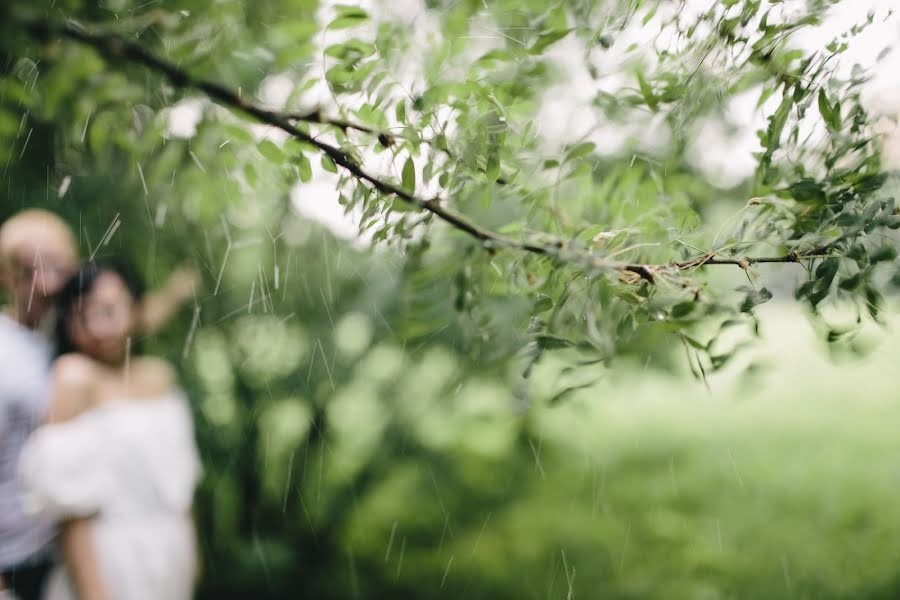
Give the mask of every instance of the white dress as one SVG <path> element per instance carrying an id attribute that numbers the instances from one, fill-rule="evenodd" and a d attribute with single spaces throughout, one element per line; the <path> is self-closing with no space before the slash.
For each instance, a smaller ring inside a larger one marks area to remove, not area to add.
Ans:
<path id="1" fill-rule="evenodd" d="M 25 445 L 19 466 L 24 493 L 23 503 L 27 511 L 59 521 L 78 516 L 93 516 L 91 528 L 95 551 L 103 579 L 112 600 L 188 600 L 191 596 L 196 567 L 195 536 L 190 514 L 193 495 L 201 470 L 193 434 L 193 425 L 187 404 L 182 394 L 177 391 L 157 399 L 128 400 L 106 403 L 67 422 L 39 427 Z M 49 578 L 44 600 L 74 600 L 78 598 L 64 565 L 57 566 Z"/>

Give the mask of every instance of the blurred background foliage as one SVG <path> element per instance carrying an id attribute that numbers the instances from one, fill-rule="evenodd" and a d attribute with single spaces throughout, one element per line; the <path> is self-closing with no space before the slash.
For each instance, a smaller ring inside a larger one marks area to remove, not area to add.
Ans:
<path id="1" fill-rule="evenodd" d="M 818 315 L 817 336 L 859 350 L 869 347 L 863 315 L 877 319 L 897 255 L 887 229 L 897 224 L 878 149 L 857 94 L 864 75 L 843 81 L 823 67 L 843 44 L 808 57 L 790 48 L 789 33 L 817 20 L 831 2 L 794 2 L 789 12 L 754 0 L 716 2 L 690 19 L 679 2 L 501 0 L 427 1 L 423 19 L 411 24 L 391 16 L 389 2 L 362 8 L 307 0 L 108 2 L 4 2 L 0 94 L 0 220 L 25 207 L 46 207 L 65 216 L 76 231 L 83 256 L 123 255 L 136 262 L 151 286 L 184 261 L 203 272 L 204 286 L 172 326 L 144 346 L 176 364 L 191 398 L 206 473 L 195 503 L 204 565 L 198 598 L 872 597 L 896 596 L 900 517 L 891 507 L 898 483 L 890 423 L 898 416 L 886 372 L 898 349 L 889 344 L 869 368 L 842 367 L 858 388 L 839 388 L 817 360 L 797 310 L 775 307 L 756 347 L 769 362 L 761 375 L 751 352 L 738 352 L 761 327 L 753 309 L 772 296 L 753 273 L 658 273 L 655 284 L 571 260 L 492 251 L 396 200 L 334 176 L 309 145 L 289 140 L 144 68 L 107 59 L 80 44 L 35 39 L 23 24 L 36 16 L 134 40 L 197 77 L 216 81 L 286 112 L 318 111 L 396 133 L 396 143 L 308 123 L 300 125 L 366 161 L 397 158 L 383 175 L 408 187 L 405 158 L 414 159 L 412 190 L 445 196 L 473 221 L 513 237 L 541 235 L 597 257 L 660 264 L 717 251 L 718 256 L 775 255 L 832 242 L 832 256 L 810 261 L 807 275 L 794 264 L 767 273 L 775 293 L 798 284 L 808 312 L 833 303 L 841 327 Z M 666 138 L 648 143 L 633 132 L 615 153 L 603 153 L 587 138 L 552 148 L 541 137 L 535 116 L 559 77 L 545 52 L 568 34 L 578 38 L 590 69 L 630 26 L 651 27 L 661 21 L 679 43 L 647 60 L 629 56 L 616 89 L 597 93 L 597 112 L 630 132 L 661 114 Z M 715 183 L 687 159 L 687 147 L 733 97 L 749 90 L 774 100 L 753 176 L 734 184 Z M 297 208 L 310 203 L 342 203 L 370 242 L 339 235 Z M 492 28 L 524 37 L 483 48 L 476 34 Z M 865 386 L 871 399 L 848 420 L 842 400 Z M 410 90 L 402 80 L 410 53 L 423 62 Z M 826 133 L 814 144 L 801 137 L 804 118 Z M 323 42 L 323 27 L 339 32 L 365 30 L 330 45 Z M 304 99 L 323 85 L 329 105 Z M 269 98 L 280 80 L 289 82 L 286 98 Z M 711 376 L 734 362 L 740 375 Z"/>

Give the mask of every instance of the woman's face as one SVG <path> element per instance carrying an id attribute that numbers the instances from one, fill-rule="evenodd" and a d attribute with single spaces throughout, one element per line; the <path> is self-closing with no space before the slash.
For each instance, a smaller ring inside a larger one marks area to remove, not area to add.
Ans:
<path id="1" fill-rule="evenodd" d="M 121 362 L 125 357 L 127 342 L 134 329 L 136 318 L 136 303 L 125 284 L 117 274 L 110 272 L 102 272 L 97 277 L 92 288 L 73 309 L 73 313 L 68 321 L 68 334 L 78 351 L 104 362 L 113 363 Z"/>

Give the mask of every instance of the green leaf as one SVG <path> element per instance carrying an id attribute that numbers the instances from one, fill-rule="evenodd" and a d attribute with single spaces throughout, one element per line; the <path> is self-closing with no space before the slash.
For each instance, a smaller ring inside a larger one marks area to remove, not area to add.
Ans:
<path id="1" fill-rule="evenodd" d="M 243 171 L 247 182 L 251 187 L 255 187 L 258 181 L 258 175 L 255 168 L 252 163 L 247 163 L 244 167 Z"/>
<path id="2" fill-rule="evenodd" d="M 419 211 L 420 209 L 417 205 L 409 202 L 399 197 L 394 197 L 391 203 L 391 210 L 395 212 L 406 213 Z"/>
<path id="3" fill-rule="evenodd" d="M 545 334 L 536 336 L 536 341 L 540 349 L 545 350 L 551 350 L 571 347 L 575 345 L 571 340 L 557 336 L 548 334 Z"/>
<path id="4" fill-rule="evenodd" d="M 496 152 L 492 152 L 488 158 L 485 170 L 486 175 L 489 181 L 494 182 L 499 178 L 500 172 L 500 163 Z"/>
<path id="5" fill-rule="evenodd" d="M 694 309 L 697 303 L 693 301 L 686 301 L 678 304 L 672 307 L 671 312 L 671 317 L 674 319 L 681 319 L 689 315 Z"/>
<path id="6" fill-rule="evenodd" d="M 538 38 L 529 50 L 529 54 L 539 54 L 549 46 L 563 38 L 570 33 L 573 29 L 561 29 L 559 30 L 552 30 L 540 34 Z"/>
<path id="7" fill-rule="evenodd" d="M 694 348 L 698 350 L 707 350 L 707 345 L 703 344 L 694 338 L 682 333 L 681 337 L 685 343 Z"/>
<path id="8" fill-rule="evenodd" d="M 596 146 L 593 142 L 584 142 L 579 144 L 578 144 L 567 151 L 566 156 L 566 160 L 576 160 L 581 158 L 590 154 L 595 150 Z"/>
<path id="9" fill-rule="evenodd" d="M 769 153 L 774 152 L 780 145 L 781 136 L 793 105 L 793 100 L 792 96 L 785 94 L 781 103 L 776 111 L 769 119 L 769 124 L 766 135 L 766 147 Z"/>
<path id="10" fill-rule="evenodd" d="M 646 25 L 650 21 L 651 21 L 657 12 L 661 3 L 661 0 L 657 0 L 655 4 L 651 8 L 641 21 L 642 25 Z"/>
<path id="11" fill-rule="evenodd" d="M 349 28 L 357 26 L 363 22 L 366 18 L 350 17 L 338 17 L 331 22 L 327 27 L 328 29 L 337 30 Z"/>
<path id="12" fill-rule="evenodd" d="M 855 192 L 861 195 L 865 195 L 878 190 L 883 186 L 887 178 L 887 173 L 883 173 L 879 172 L 865 175 L 860 177 L 853 185 L 853 188 Z"/>
<path id="13" fill-rule="evenodd" d="M 807 178 L 796 182 L 789 186 L 786 191 L 789 196 L 798 201 L 803 202 L 813 202 L 822 203 L 825 199 L 825 193 L 822 184 L 812 179 Z"/>
<path id="14" fill-rule="evenodd" d="M 333 173 L 337 173 L 337 169 L 336 165 L 330 156 L 326 155 L 322 155 L 321 164 L 324 170 Z"/>
<path id="15" fill-rule="evenodd" d="M 804 298 L 808 298 L 812 292 L 816 282 L 813 280 L 803 283 L 796 291 L 795 294 L 795 298 L 799 300 Z"/>
<path id="16" fill-rule="evenodd" d="M 599 382 L 601 378 L 596 378 L 584 383 L 571 386 L 565 388 L 555 394 L 548 400 L 548 404 L 552 406 L 557 404 L 567 396 L 574 392 L 591 387 Z"/>
<path id="17" fill-rule="evenodd" d="M 497 61 L 507 61 L 513 59 L 514 55 L 506 50 L 498 49 L 493 49 L 484 54 L 474 62 L 479 65 L 492 66 Z"/>
<path id="18" fill-rule="evenodd" d="M 402 171 L 402 187 L 411 192 L 415 193 L 416 179 L 415 165 L 411 156 L 405 162 Z"/>
<path id="19" fill-rule="evenodd" d="M 351 81 L 353 76 L 352 71 L 348 70 L 344 65 L 338 65 L 328 69 L 325 74 L 326 81 L 332 86 L 340 88 L 340 87 L 344 86 Z"/>
<path id="20" fill-rule="evenodd" d="M 728 351 L 720 354 L 710 355 L 709 357 L 713 370 L 720 370 L 733 360 L 733 359 L 741 354 L 741 350 L 749 346 L 749 341 L 745 341 L 738 343 Z"/>
<path id="21" fill-rule="evenodd" d="M 830 284 L 837 272 L 839 267 L 839 262 L 837 258 L 829 258 L 822 261 L 816 269 L 815 272 L 815 276 L 822 281 L 827 285 L 831 285 Z"/>
<path id="22" fill-rule="evenodd" d="M 366 15 L 365 11 L 357 5 L 347 4 L 335 4 L 333 7 L 336 13 L 340 16 L 356 15 L 361 14 Z"/>
<path id="23" fill-rule="evenodd" d="M 311 164 L 309 158 L 302 154 L 298 158 L 299 175 L 302 182 L 305 183 L 309 182 L 312 178 L 312 171 Z"/>
<path id="24" fill-rule="evenodd" d="M 376 53 L 376 47 L 357 38 L 352 38 L 341 44 L 334 44 L 327 47 L 324 51 L 326 55 L 342 60 L 357 60 L 371 56 Z"/>
<path id="25" fill-rule="evenodd" d="M 332 30 L 348 28 L 357 26 L 368 19 L 368 14 L 362 9 L 358 7 L 345 5 L 336 5 L 335 8 L 338 16 L 328 24 L 327 28 Z"/>
<path id="26" fill-rule="evenodd" d="M 865 246 L 861 243 L 858 242 L 850 246 L 846 253 L 847 258 L 854 260 L 858 263 L 861 263 L 867 260 L 868 252 Z"/>
<path id="27" fill-rule="evenodd" d="M 285 161 L 286 157 L 283 151 L 276 144 L 269 140 L 264 140 L 258 144 L 257 148 L 262 155 L 267 159 L 273 162 L 280 164 Z"/>
<path id="28" fill-rule="evenodd" d="M 657 112 L 658 108 L 658 100 L 655 95 L 652 87 L 645 77 L 643 70 L 639 70 L 637 73 L 639 88 L 646 104 L 653 112 Z"/>
<path id="29" fill-rule="evenodd" d="M 886 262 L 896 260 L 898 253 L 895 245 L 885 244 L 882 245 L 870 254 L 869 260 L 871 264 L 875 264 L 879 262 Z"/>
<path id="30" fill-rule="evenodd" d="M 851 211 L 847 212 L 843 212 L 837 216 L 834 223 L 840 227 L 849 228 L 854 226 L 858 224 L 861 220 L 860 215 L 854 212 Z"/>
<path id="31" fill-rule="evenodd" d="M 883 305 L 884 299 L 882 295 L 873 287 L 866 287 L 865 291 L 866 307 L 873 319 L 878 319 L 881 307 Z"/>
<path id="32" fill-rule="evenodd" d="M 539 294 L 537 299 L 535 303 L 534 310 L 535 313 L 542 312 L 548 310 L 553 307 L 554 303 L 552 298 L 546 294 Z"/>
<path id="33" fill-rule="evenodd" d="M 745 298 L 740 308 L 741 312 L 748 313 L 755 307 L 769 301 L 774 296 L 766 287 L 757 289 L 749 289 Z M 747 287 L 741 289 L 747 290 Z"/>
<path id="34" fill-rule="evenodd" d="M 839 289 L 846 291 L 852 291 L 858 288 L 863 279 L 863 272 L 859 272 L 851 276 L 843 279 L 842 279 L 838 285 Z"/>
<path id="35" fill-rule="evenodd" d="M 225 136 L 225 138 L 233 142 L 244 144 L 252 144 L 254 140 L 253 135 L 243 126 L 226 123 L 222 123 L 218 125 L 222 130 Z"/>
<path id="36" fill-rule="evenodd" d="M 379 128 L 386 128 L 388 124 L 387 118 L 381 110 L 367 103 L 362 105 L 357 111 L 354 111 L 361 121 L 374 125 Z"/>
<path id="37" fill-rule="evenodd" d="M 833 131 L 839 131 L 841 126 L 841 119 L 839 110 L 839 106 L 833 106 L 829 103 L 825 89 L 820 89 L 818 96 L 818 108 L 828 128 Z"/>
<path id="38" fill-rule="evenodd" d="M 284 143 L 284 151 L 289 155 L 301 154 L 305 152 L 318 153 L 318 148 L 312 144 L 293 138 L 288 138 Z"/>
<path id="39" fill-rule="evenodd" d="M 456 293 L 454 299 L 454 307 L 458 312 L 462 312 L 466 306 L 468 282 L 469 279 L 464 271 L 460 270 L 456 275 L 454 279 L 454 286 Z"/>

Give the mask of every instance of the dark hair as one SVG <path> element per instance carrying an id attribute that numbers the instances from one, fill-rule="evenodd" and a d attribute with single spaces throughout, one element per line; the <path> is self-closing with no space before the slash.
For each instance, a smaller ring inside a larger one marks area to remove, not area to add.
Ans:
<path id="1" fill-rule="evenodd" d="M 111 258 L 96 260 L 84 263 L 78 269 L 67 281 L 57 296 L 56 305 L 57 315 L 56 334 L 57 356 L 77 350 L 69 335 L 69 325 L 84 296 L 90 293 L 102 273 L 111 273 L 119 277 L 134 300 L 139 302 L 144 293 L 144 286 L 136 272 L 128 262 L 118 259 Z"/>

